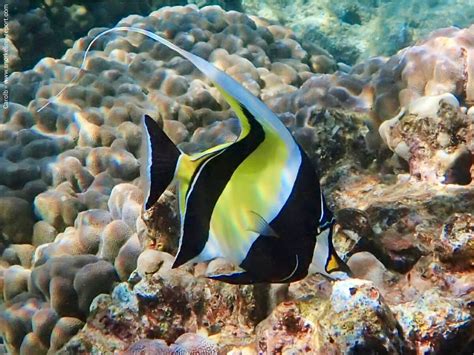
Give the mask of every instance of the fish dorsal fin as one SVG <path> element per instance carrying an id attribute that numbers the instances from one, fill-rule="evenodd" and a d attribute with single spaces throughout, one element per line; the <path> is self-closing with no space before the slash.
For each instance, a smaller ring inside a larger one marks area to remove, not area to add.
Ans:
<path id="1" fill-rule="evenodd" d="M 228 93 L 221 87 L 217 84 L 216 86 L 218 90 L 235 113 L 236 114 L 241 126 L 241 132 L 237 140 L 238 141 L 244 138 L 249 133 L 250 129 L 250 120 L 255 117 L 247 110 L 245 106 L 241 105 L 237 100 Z"/>
<path id="2" fill-rule="evenodd" d="M 285 142 L 290 147 L 296 151 L 297 146 L 288 130 L 280 120 L 261 100 L 256 97 L 234 79 L 204 59 L 189 52 L 177 46 L 169 41 L 158 35 L 145 29 L 134 27 L 126 27 L 121 26 L 109 29 L 95 36 L 86 49 L 83 58 L 79 71 L 67 86 L 62 89 L 58 94 L 48 100 L 49 101 L 37 110 L 40 111 L 46 107 L 65 91 L 71 85 L 79 78 L 85 69 L 87 55 L 96 41 L 107 34 L 122 31 L 139 33 L 160 43 L 178 53 L 189 61 L 212 81 L 222 93 L 227 93 L 226 101 L 236 110 L 234 102 L 228 100 L 231 98 L 240 105 L 250 112 L 255 119 L 269 130 L 275 131 Z M 243 118 L 236 112 L 240 119 Z"/>
<path id="3" fill-rule="evenodd" d="M 148 190 L 148 195 L 145 201 L 145 209 L 152 207 L 174 178 L 177 163 L 181 153 L 170 139 L 153 119 L 146 114 L 143 119 L 144 132 L 143 133 L 143 140 L 144 152 L 142 152 L 143 161 L 141 165 L 142 171 L 141 175 L 147 180 Z"/>
<path id="4" fill-rule="evenodd" d="M 249 226 L 248 230 L 259 234 L 265 236 L 279 237 L 278 235 L 270 225 L 261 215 L 256 212 L 250 210 L 248 214 L 249 218 Z"/>

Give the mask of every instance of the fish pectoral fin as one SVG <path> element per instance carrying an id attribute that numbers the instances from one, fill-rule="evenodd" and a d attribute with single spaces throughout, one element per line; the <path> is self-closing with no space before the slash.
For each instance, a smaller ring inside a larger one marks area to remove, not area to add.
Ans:
<path id="1" fill-rule="evenodd" d="M 258 213 L 253 211 L 249 211 L 249 214 L 250 226 L 247 230 L 257 233 L 264 236 L 270 236 L 278 238 L 279 236 L 266 220 L 259 214 Z"/>
<path id="2" fill-rule="evenodd" d="M 250 273 L 246 271 L 236 271 L 238 272 L 226 273 L 227 274 L 208 275 L 207 277 L 211 279 L 232 284 L 251 284 L 260 283 L 264 280 L 259 279 Z"/>

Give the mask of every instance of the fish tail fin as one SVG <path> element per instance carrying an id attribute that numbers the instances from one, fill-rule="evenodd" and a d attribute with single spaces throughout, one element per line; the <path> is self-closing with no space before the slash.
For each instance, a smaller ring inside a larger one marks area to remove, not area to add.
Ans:
<path id="1" fill-rule="evenodd" d="M 182 153 L 154 120 L 150 116 L 145 115 L 143 121 L 144 132 L 143 137 L 144 151 L 142 155 L 145 160 L 142 165 L 143 170 L 141 176 L 145 177 L 148 189 L 148 195 L 145 202 L 145 210 L 153 206 L 168 186 L 173 180 L 179 157 Z"/>

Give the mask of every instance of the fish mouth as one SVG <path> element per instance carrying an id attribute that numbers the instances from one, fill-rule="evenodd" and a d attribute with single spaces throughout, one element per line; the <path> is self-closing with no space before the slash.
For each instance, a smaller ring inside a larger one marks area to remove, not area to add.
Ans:
<path id="1" fill-rule="evenodd" d="M 329 277 L 334 280 L 341 280 L 354 277 L 352 272 L 348 265 L 346 263 L 339 259 L 338 262 L 338 267 L 329 273 L 328 274 Z"/>

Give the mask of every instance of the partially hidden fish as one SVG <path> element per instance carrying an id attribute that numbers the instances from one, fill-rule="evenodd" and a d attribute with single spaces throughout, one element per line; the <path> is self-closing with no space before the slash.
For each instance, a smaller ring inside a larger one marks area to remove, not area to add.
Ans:
<path id="1" fill-rule="evenodd" d="M 95 37 L 87 49 L 84 58 L 92 45 L 99 37 L 114 31 L 137 32 L 155 40 L 178 53 L 188 60 L 210 79 L 228 103 L 240 121 L 241 132 L 236 141 L 219 145 L 197 154 L 187 155 L 179 150 L 150 115 L 143 118 L 146 153 L 143 175 L 147 182 L 145 209 L 151 208 L 170 184 L 176 181 L 181 225 L 179 245 L 173 268 L 189 263 L 208 261 L 217 258 L 225 258 L 240 269 L 231 273 L 207 276 L 212 279 L 235 284 L 270 283 L 287 283 L 299 280 L 312 273 L 320 273 L 330 278 L 345 278 L 351 272 L 334 250 L 332 239 L 334 218 L 327 206 L 314 168 L 309 158 L 277 116 L 261 101 L 236 81 L 204 59 L 182 49 L 165 39 L 144 29 L 128 27 L 117 27 L 105 31 Z"/>

